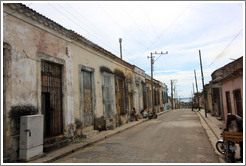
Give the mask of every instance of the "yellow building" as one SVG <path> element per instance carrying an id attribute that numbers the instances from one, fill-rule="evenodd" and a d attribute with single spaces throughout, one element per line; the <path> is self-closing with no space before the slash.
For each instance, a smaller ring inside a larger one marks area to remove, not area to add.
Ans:
<path id="1" fill-rule="evenodd" d="M 133 76 L 134 66 L 121 59 L 117 57 L 115 59 L 115 67 L 114 71 L 115 77 L 115 91 L 116 99 L 117 115 L 118 119 L 117 120 L 117 125 L 119 126 L 128 122 L 130 114 L 131 109 L 132 111 L 133 105 Z"/>

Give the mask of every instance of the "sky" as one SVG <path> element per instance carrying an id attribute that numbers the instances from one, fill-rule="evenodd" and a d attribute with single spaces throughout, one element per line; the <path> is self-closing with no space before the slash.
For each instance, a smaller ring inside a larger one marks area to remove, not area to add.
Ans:
<path id="1" fill-rule="evenodd" d="M 245 55 L 245 24 L 244 20 L 245 2 L 243 1 L 180 1 L 87 1 L 61 2 L 57 1 L 51 2 L 47 1 L 41 2 L 27 1 L 23 1 L 24 4 L 66 28 L 72 30 L 117 56 L 120 57 L 120 53 L 119 38 L 122 38 L 122 55 L 124 60 L 143 69 L 149 75 L 151 74 L 150 59 L 146 58 L 152 53 L 158 53 L 163 52 L 168 54 L 152 54 L 155 56 L 154 71 L 154 78 L 168 85 L 170 95 L 170 80 L 175 80 L 175 88 L 176 92 L 175 97 L 179 98 L 191 97 L 193 89 L 192 82 L 196 90 L 194 72 L 196 70 L 198 85 L 198 91 L 202 91 L 201 73 L 199 55 L 200 49 L 202 59 L 204 82 L 206 84 L 210 82 L 212 72 L 240 57 Z"/>

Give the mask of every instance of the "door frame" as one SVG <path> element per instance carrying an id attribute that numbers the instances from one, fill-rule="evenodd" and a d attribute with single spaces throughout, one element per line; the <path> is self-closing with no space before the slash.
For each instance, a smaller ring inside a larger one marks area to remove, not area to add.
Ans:
<path id="1" fill-rule="evenodd" d="M 67 106 L 67 100 L 68 96 L 67 93 L 68 85 L 63 82 L 65 82 L 67 81 L 66 76 L 66 70 L 65 70 L 67 66 L 66 61 L 63 59 L 51 56 L 42 52 L 37 52 L 36 55 L 36 60 L 37 66 L 36 64 L 37 80 L 37 89 L 38 93 L 37 94 L 37 105 L 39 112 L 39 114 L 42 114 L 42 92 L 41 68 L 41 62 L 42 60 L 47 61 L 61 65 L 62 65 L 62 69 L 61 70 L 62 74 L 61 79 L 62 77 L 62 106 L 63 126 L 63 133 L 60 135 L 64 135 L 64 130 L 66 127 L 66 123 L 65 123 L 68 119 L 69 118 L 64 115 L 67 115 L 68 111 Z"/>

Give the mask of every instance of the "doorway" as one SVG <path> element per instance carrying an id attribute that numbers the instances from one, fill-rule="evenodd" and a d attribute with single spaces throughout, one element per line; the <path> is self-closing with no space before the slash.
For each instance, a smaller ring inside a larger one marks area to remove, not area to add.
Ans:
<path id="1" fill-rule="evenodd" d="M 81 98 L 81 119 L 83 126 L 83 127 L 87 127 L 92 126 L 94 122 L 93 105 L 93 98 L 92 81 L 92 72 L 82 70 L 81 73 L 81 83 L 80 87 L 81 93 L 80 92 Z"/>
<path id="2" fill-rule="evenodd" d="M 41 96 L 41 105 L 42 113 L 44 116 L 44 136 L 45 138 L 50 137 L 61 135 L 63 132 L 63 120 L 62 99 L 62 65 L 43 60 L 41 62 Z"/>

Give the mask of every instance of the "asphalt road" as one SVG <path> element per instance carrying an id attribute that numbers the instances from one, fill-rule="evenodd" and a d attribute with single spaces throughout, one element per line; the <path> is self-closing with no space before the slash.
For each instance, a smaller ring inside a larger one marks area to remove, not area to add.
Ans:
<path id="1" fill-rule="evenodd" d="M 153 119 L 140 124 L 134 127 L 89 147 L 72 154 L 54 162 L 63 163 L 219 163 L 218 155 L 215 152 L 209 141 L 208 137 L 200 122 L 199 118 L 196 113 L 189 110 L 174 110 L 158 116 L 158 119 Z"/>

